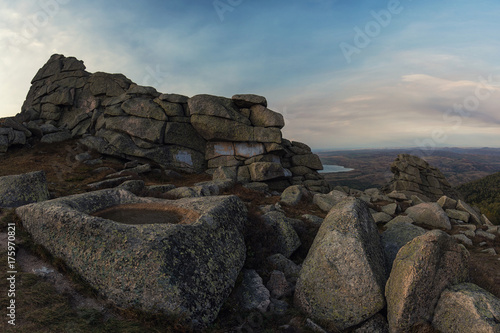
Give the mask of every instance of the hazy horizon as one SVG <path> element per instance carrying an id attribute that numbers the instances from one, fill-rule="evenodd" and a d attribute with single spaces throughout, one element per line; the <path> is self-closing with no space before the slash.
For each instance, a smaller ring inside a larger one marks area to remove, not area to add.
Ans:
<path id="1" fill-rule="evenodd" d="M 116 1 L 28 0 L 20 2 L 0 1 L 0 44 L 4 51 L 0 57 L 0 118 L 18 114 L 36 71 L 56 52 L 85 61 L 88 72 L 122 73 L 138 84 L 152 86 L 161 92 L 187 95 L 210 94 L 228 97 L 242 92 L 266 96 L 270 109 L 284 114 L 286 124 L 283 133 L 285 138 L 306 143 L 316 150 L 389 149 L 460 147 L 500 147 L 500 115 L 497 110 L 500 100 L 500 64 L 496 58 L 500 50 L 496 35 L 499 28 L 500 3 L 489 1 L 387 1 L 366 0 L 355 3 L 344 0 L 293 0 L 285 4 L 239 0 L 193 1 Z"/>
<path id="2" fill-rule="evenodd" d="M 426 149 L 421 149 L 423 147 L 413 146 L 401 147 L 387 147 L 373 148 L 369 147 L 349 148 L 328 148 L 320 149 L 312 148 L 313 151 L 319 153 L 323 152 L 336 151 L 346 151 L 369 150 L 419 150 L 426 151 Z M 496 149 L 500 150 L 500 147 L 484 146 L 483 147 L 477 146 L 472 146 L 468 147 L 464 146 L 458 147 L 460 146 L 436 146 L 434 150 L 458 149 L 472 150 L 473 149 Z"/>

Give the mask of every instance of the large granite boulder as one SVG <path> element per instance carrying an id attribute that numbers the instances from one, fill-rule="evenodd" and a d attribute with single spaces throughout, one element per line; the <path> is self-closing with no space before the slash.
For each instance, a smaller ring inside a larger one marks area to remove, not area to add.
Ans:
<path id="1" fill-rule="evenodd" d="M 296 286 L 295 299 L 296 305 L 309 316 L 324 327 L 333 330 L 342 330 L 356 325 L 368 319 L 385 307 L 384 288 L 386 279 L 384 256 L 377 229 L 366 204 L 359 199 L 349 198 L 335 206 L 330 212 L 322 224 L 305 260 Z"/>
<path id="2" fill-rule="evenodd" d="M 409 223 L 403 222 L 398 223 L 391 223 L 385 232 L 383 232 L 381 236 L 381 240 L 384 250 L 386 260 L 387 270 L 388 276 L 392 269 L 393 263 L 400 249 L 409 242 L 415 238 L 424 234 L 425 234 L 426 230 L 422 228 Z"/>
<path id="3" fill-rule="evenodd" d="M 294 166 L 304 166 L 314 170 L 322 170 L 323 168 L 322 164 L 318 156 L 318 155 L 310 153 L 311 154 L 297 155 L 293 156 L 292 158 L 292 162 Z"/>
<path id="4" fill-rule="evenodd" d="M 168 118 L 164 110 L 156 103 L 150 98 L 140 97 L 142 98 L 133 98 L 128 100 L 123 103 L 121 107 L 126 113 L 130 115 L 162 121 L 166 121 Z"/>
<path id="5" fill-rule="evenodd" d="M 168 122 L 165 127 L 164 143 L 166 144 L 186 147 L 202 153 L 205 153 L 206 142 L 196 131 L 191 124 L 187 123 Z"/>
<path id="6" fill-rule="evenodd" d="M 450 198 L 446 196 L 442 196 L 437 202 L 444 210 L 451 209 L 455 209 L 457 204 L 457 200 Z"/>
<path id="7" fill-rule="evenodd" d="M 470 216 L 470 222 L 477 225 L 482 225 L 481 217 L 479 213 L 475 211 L 472 207 L 465 202 L 461 200 L 458 200 L 456 208 L 460 211 L 468 213 Z M 467 222 L 469 221 L 464 221 Z"/>
<path id="8" fill-rule="evenodd" d="M 221 141 L 225 140 L 230 141 L 256 141 L 254 127 L 234 120 L 221 117 L 217 117 L 201 114 L 195 114 L 191 116 L 191 123 L 196 130 L 205 140 L 214 141 Z"/>
<path id="9" fill-rule="evenodd" d="M 255 105 L 251 107 L 250 120 L 253 126 L 260 127 L 272 127 L 283 128 L 285 124 L 283 116 L 279 113 L 272 111 L 261 105 Z"/>
<path id="10" fill-rule="evenodd" d="M 126 92 L 132 83 L 128 78 L 121 74 L 112 74 L 100 72 L 96 72 L 89 78 L 90 90 L 94 96 L 99 96 L 114 97 L 119 96 Z"/>
<path id="11" fill-rule="evenodd" d="M 468 223 L 471 215 L 467 212 L 457 210 L 453 209 L 446 209 L 446 211 L 445 211 L 447 215 L 450 219 L 454 219 L 458 221 L 462 221 L 464 223 Z"/>
<path id="12" fill-rule="evenodd" d="M 381 314 L 378 314 L 368 320 L 364 323 L 362 324 L 356 329 L 351 332 L 355 333 L 389 333 L 389 329 L 387 321 L 385 317 Z"/>
<path id="13" fill-rule="evenodd" d="M 422 203 L 415 206 L 409 207 L 405 212 L 408 216 L 414 220 L 416 224 L 423 225 L 432 228 L 438 228 L 447 230 L 451 230 L 451 223 L 449 218 L 443 209 L 436 203 Z"/>
<path id="14" fill-rule="evenodd" d="M 500 300 L 489 292 L 471 283 L 464 283 L 452 286 L 442 292 L 441 296 L 437 305 L 433 320 L 433 326 L 443 333 L 497 332 L 500 332 Z"/>
<path id="15" fill-rule="evenodd" d="M 313 203 L 317 205 L 320 209 L 326 212 L 329 212 L 332 208 L 334 206 L 348 197 L 348 195 L 344 192 L 339 191 L 335 190 L 332 190 L 332 191 L 326 194 L 315 194 L 313 198 Z"/>
<path id="16" fill-rule="evenodd" d="M 310 192 L 302 185 L 294 185 L 285 189 L 281 195 L 280 200 L 280 202 L 285 204 L 287 205 L 294 206 L 298 204 L 304 198 L 310 197 Z"/>
<path id="17" fill-rule="evenodd" d="M 48 190 L 46 177 L 44 171 L 38 171 L 25 174 L 0 177 L 0 208 L 12 208 L 21 206 L 32 203 L 44 201 L 50 199 L 50 195 Z"/>
<path id="18" fill-rule="evenodd" d="M 283 213 L 276 211 L 272 211 L 263 215 L 262 218 L 265 224 L 269 226 L 272 231 L 272 239 L 274 240 L 274 244 L 270 244 L 270 245 L 276 253 L 280 253 L 288 258 L 300 247 L 301 243 L 300 239 L 292 225 L 287 217 Z"/>
<path id="19" fill-rule="evenodd" d="M 234 286 L 245 259 L 245 246 L 242 232 L 246 218 L 246 208 L 242 201 L 234 196 L 191 198 L 174 201 L 137 197 L 124 190 L 113 189 L 86 193 L 20 207 L 16 211 L 26 229 L 32 236 L 35 242 L 44 246 L 54 256 L 60 258 L 101 294 L 121 308 L 136 308 L 150 312 L 158 312 L 176 316 L 182 321 L 195 327 L 201 327 L 213 321 Z M 118 222 L 94 215 L 99 211 L 115 206 L 119 208 L 114 210 L 118 215 L 121 208 L 125 220 Z M 150 215 L 149 221 L 131 222 L 134 207 L 139 218 Z"/>
<path id="20" fill-rule="evenodd" d="M 240 112 L 239 108 L 235 105 L 234 101 L 228 98 L 210 95 L 203 94 L 201 95 L 196 95 L 189 99 L 188 104 L 191 116 L 196 115 L 203 115 L 211 117 L 223 118 L 251 126 L 250 120 Z"/>
<path id="21" fill-rule="evenodd" d="M 66 141 L 71 139 L 71 133 L 70 133 L 66 131 L 62 131 L 60 132 L 52 133 L 44 135 L 41 139 L 40 142 L 49 144 Z"/>
<path id="22" fill-rule="evenodd" d="M 249 165 L 249 169 L 251 180 L 255 182 L 259 182 L 287 176 L 287 172 L 280 163 L 268 162 L 256 162 Z M 290 174 L 288 176 L 292 175 Z"/>
<path id="23" fill-rule="evenodd" d="M 162 131 L 164 127 L 164 122 L 158 120 L 140 117 L 130 116 L 124 116 L 122 117 L 110 117 L 106 119 L 105 125 L 107 130 L 113 130 L 119 132 L 125 132 L 131 136 L 136 137 L 150 142 L 157 143 L 161 143 Z"/>
<path id="24" fill-rule="evenodd" d="M 251 94 L 237 94 L 232 96 L 232 100 L 236 105 L 237 106 L 241 108 L 249 108 L 255 105 L 261 105 L 265 107 L 267 107 L 267 101 L 265 97 L 257 95 Z"/>
<path id="25" fill-rule="evenodd" d="M 262 278 L 259 275 L 255 270 L 244 270 L 242 274 L 243 278 L 242 284 L 239 287 L 235 292 L 240 308 L 245 311 L 257 310 L 261 312 L 266 312 L 271 302 L 270 297 L 270 291 L 264 286 Z"/>
<path id="26" fill-rule="evenodd" d="M 388 319 L 391 332 L 409 332 L 415 324 L 432 320 L 435 308 L 442 291 L 449 286 L 467 281 L 469 277 L 468 267 L 469 253 L 462 245 L 457 244 L 453 238 L 441 230 L 434 230 L 414 239 L 400 249 L 394 261 L 392 270 L 386 286 L 386 292 Z"/>

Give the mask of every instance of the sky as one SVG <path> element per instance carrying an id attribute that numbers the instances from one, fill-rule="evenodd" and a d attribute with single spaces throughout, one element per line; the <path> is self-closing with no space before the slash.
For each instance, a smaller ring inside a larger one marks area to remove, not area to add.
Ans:
<path id="1" fill-rule="evenodd" d="M 188 95 L 207 94 L 229 97 L 235 94 L 250 93 L 266 96 L 269 109 L 282 113 L 285 119 L 284 138 L 308 143 L 315 150 L 374 148 L 419 147 L 430 149 L 437 147 L 500 147 L 500 40 L 500 2 L 492 0 L 465 1 L 395 0 L 382 1 L 368 0 L 266 0 L 147 0 L 141 1 L 121 0 L 26 0 L 14 1 L 0 0 L 0 117 L 12 116 L 18 113 L 29 89 L 31 80 L 52 54 L 57 53 L 83 60 L 89 72 L 122 73 L 138 84 L 155 87 L 160 92 Z"/>

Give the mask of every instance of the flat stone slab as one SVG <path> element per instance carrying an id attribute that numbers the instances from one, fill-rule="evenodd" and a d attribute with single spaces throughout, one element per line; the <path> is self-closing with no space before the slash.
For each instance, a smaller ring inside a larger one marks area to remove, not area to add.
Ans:
<path id="1" fill-rule="evenodd" d="M 181 199 L 176 201 L 137 197 L 124 189 L 109 189 L 71 196 L 20 207 L 16 211 L 26 229 L 32 236 L 35 242 L 44 246 L 54 256 L 60 258 L 101 294 L 122 308 L 137 308 L 144 311 L 172 315 L 196 328 L 205 326 L 216 318 L 221 307 L 233 288 L 237 277 L 244 263 L 246 250 L 242 231 L 246 220 L 247 212 L 244 203 L 235 196 L 225 196 Z M 144 210 L 163 211 L 178 218 L 158 224 L 153 212 L 149 212 L 151 223 L 127 224 L 100 217 L 94 213 L 111 208 L 118 211 L 139 204 Z"/>

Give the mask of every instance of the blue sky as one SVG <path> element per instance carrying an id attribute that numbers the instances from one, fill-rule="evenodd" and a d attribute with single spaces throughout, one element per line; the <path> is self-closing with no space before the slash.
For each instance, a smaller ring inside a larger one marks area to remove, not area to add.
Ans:
<path id="1" fill-rule="evenodd" d="M 305 142 L 317 149 L 339 149 L 424 146 L 481 146 L 500 147 L 500 45 L 497 34 L 500 29 L 500 3 L 493 1 L 444 0 L 439 2 L 423 0 L 380 1 L 316 0 L 262 1 L 257 0 L 131 1 L 22 0 L 17 2 L 0 0 L 0 117 L 18 114 L 34 74 L 54 52 L 83 59 L 89 72 L 123 73 L 138 84 L 150 85 L 165 93 L 178 93 L 190 96 L 203 93 L 229 97 L 238 93 L 253 93 L 266 96 L 270 108 L 284 115 L 286 123 L 283 133 L 286 138 Z"/>

